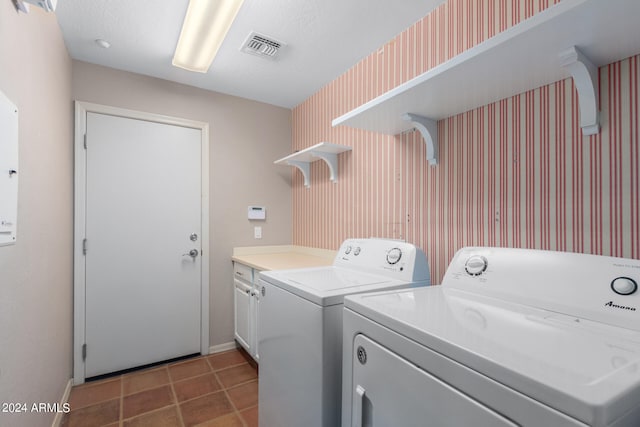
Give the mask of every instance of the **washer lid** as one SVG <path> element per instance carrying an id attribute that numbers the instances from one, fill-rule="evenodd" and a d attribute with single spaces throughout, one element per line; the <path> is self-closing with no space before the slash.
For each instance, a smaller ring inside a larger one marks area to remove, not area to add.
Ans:
<path id="1" fill-rule="evenodd" d="M 323 306 L 341 304 L 345 295 L 406 287 L 410 285 L 407 282 L 396 280 L 383 276 L 370 274 L 351 269 L 330 266 L 324 267 L 289 270 L 269 271 L 260 273 L 260 278 L 310 301 Z"/>
<path id="2" fill-rule="evenodd" d="M 640 390 L 640 332 L 573 317 L 497 299 L 468 293 L 457 289 L 436 286 L 432 287 L 353 296 L 345 299 L 345 306 L 407 337 L 528 396 L 590 425 L 607 425 L 638 405 Z"/>

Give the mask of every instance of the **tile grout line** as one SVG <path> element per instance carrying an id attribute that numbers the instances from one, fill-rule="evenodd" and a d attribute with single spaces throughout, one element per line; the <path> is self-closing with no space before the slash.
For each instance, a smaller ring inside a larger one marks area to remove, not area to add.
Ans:
<path id="1" fill-rule="evenodd" d="M 93 401 L 91 403 L 80 406 L 75 406 L 71 408 L 71 411 L 76 411 L 88 408 L 89 407 L 97 405 L 113 400 L 114 400 L 119 396 L 113 396 L 111 397 L 103 398 L 99 400 Z M 98 383 L 94 384 L 90 384 L 86 383 L 81 386 L 72 386 L 72 393 L 76 394 L 77 393 L 82 393 L 86 390 L 102 385 L 99 381 Z M 117 378 L 111 378 L 104 381 L 104 383 L 113 382 L 117 381 Z M 78 391 L 77 387 L 82 387 Z M 87 384 L 90 386 L 83 386 Z M 70 396 L 71 399 L 71 393 Z"/>
<path id="2" fill-rule="evenodd" d="M 182 414 L 180 403 L 178 400 L 177 394 L 175 390 L 174 383 L 174 381 L 170 374 L 169 370 L 169 366 L 168 363 L 166 367 L 168 378 L 169 376 L 170 386 L 175 400 L 176 410 L 178 415 L 178 419 L 180 423 L 181 426 L 184 427 L 185 423 Z"/>
<path id="3" fill-rule="evenodd" d="M 241 423 L 246 427 L 246 424 L 245 424 L 243 419 L 238 412 L 236 407 L 235 406 L 235 405 L 228 394 L 226 390 L 228 390 L 226 388 L 219 378 L 217 373 L 214 369 L 208 357 L 207 356 L 206 362 L 207 360 L 207 363 L 210 367 L 214 375 L 216 380 L 221 387 L 221 391 L 224 392 L 225 396 L 231 405 L 233 409 L 233 413 L 240 419 Z"/>
<path id="4" fill-rule="evenodd" d="M 124 420 L 123 416 L 124 408 L 124 380 L 122 375 L 119 376 L 120 384 L 120 395 L 119 416 L 119 421 L 118 425 L 121 427 L 125 426 L 124 425 Z"/>
<path id="5" fill-rule="evenodd" d="M 222 390 L 233 409 L 233 412 L 240 421 L 244 427 L 247 427 L 247 424 L 234 403 L 227 391 L 228 389 L 222 382 L 218 376 L 217 371 L 216 372 L 210 362 L 209 358 L 207 358 L 207 362 L 212 370 L 213 373 L 216 379 L 222 388 Z M 220 369 L 221 371 L 225 369 Z"/>
<path id="6" fill-rule="evenodd" d="M 165 370 L 167 373 L 168 382 L 159 385 L 147 387 L 136 391 L 127 395 L 124 394 L 124 380 L 129 374 L 122 374 L 121 397 L 122 401 L 121 410 L 121 420 L 120 425 L 123 427 L 125 422 L 150 414 L 161 411 L 172 406 L 177 406 L 177 399 L 170 375 L 168 369 L 169 364 L 165 364 L 152 369 L 155 370 Z M 124 416 L 124 409 L 123 404 L 124 398 L 156 389 L 165 387 L 169 386 L 175 398 L 173 403 L 171 404 L 133 415 L 125 419 Z M 177 407 L 179 416 L 181 420 L 181 413 Z M 143 371 L 142 374 L 147 373 Z M 184 426 L 183 422 L 182 426 Z"/>
<path id="7" fill-rule="evenodd" d="M 232 411 L 226 414 L 215 418 L 210 421 L 226 416 L 233 413 L 239 420 L 242 426 L 246 427 L 250 425 L 244 418 L 241 411 L 231 398 L 229 391 L 238 387 L 257 381 L 257 377 L 227 386 L 221 382 L 221 378 L 218 374 L 230 369 L 237 368 L 246 364 L 254 370 L 258 371 L 255 366 L 247 360 L 237 363 L 235 360 L 228 365 L 222 365 L 218 370 L 214 369 L 211 359 L 212 355 L 201 355 L 200 358 L 205 358 L 204 362 L 208 368 L 208 372 L 198 374 L 188 377 L 175 380 L 171 374 L 169 363 L 164 364 L 148 370 L 142 370 L 140 374 L 152 372 L 157 369 L 166 373 L 168 381 L 165 385 L 169 385 L 173 400 L 172 404 L 166 406 L 142 413 L 133 415 L 125 420 L 124 415 L 124 401 L 127 396 L 125 394 L 125 379 L 132 377 L 131 373 L 120 374 L 114 378 L 103 381 L 97 382 L 96 387 L 100 382 L 107 383 L 110 381 L 120 381 L 119 386 L 119 394 L 117 398 L 119 402 L 117 426 L 124 427 L 126 423 L 139 417 L 166 409 L 172 406 L 176 407 L 178 422 L 181 427 L 187 426 L 182 412 L 181 403 L 189 402 L 207 395 L 223 391 Z M 207 393 L 188 399 L 183 402 L 179 402 L 175 386 L 177 382 L 184 381 L 204 376 L 212 373 L 220 388 L 218 391 Z M 131 394 L 142 393 L 157 388 L 162 387 L 162 385 L 156 385 L 137 390 Z M 109 401 L 111 399 L 105 399 L 85 406 L 78 409 L 83 409 Z M 242 409 L 247 411 L 257 406 L 257 404 Z M 178 366 L 183 363 L 187 363 L 190 361 L 185 361 L 177 364 Z M 89 390 L 94 387 L 90 386 L 85 388 Z M 199 358 L 195 358 L 191 360 L 196 360 Z"/>
<path id="8" fill-rule="evenodd" d="M 241 415 L 235 404 L 228 393 L 228 388 L 227 388 L 223 386 L 222 390 L 231 405 L 233 409 L 233 412 L 243 425 L 244 427 L 248 426 L 247 425 L 244 419 Z M 216 377 L 217 379 L 217 375 L 215 372 Z M 220 382 L 219 378 L 218 381 Z"/>

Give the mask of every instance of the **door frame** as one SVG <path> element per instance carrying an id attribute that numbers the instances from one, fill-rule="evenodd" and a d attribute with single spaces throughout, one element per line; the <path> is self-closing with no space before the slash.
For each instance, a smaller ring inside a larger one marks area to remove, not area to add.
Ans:
<path id="1" fill-rule="evenodd" d="M 75 159 L 74 175 L 74 302 L 73 327 L 74 331 L 73 356 L 73 383 L 77 385 L 85 382 L 85 363 L 83 359 L 83 346 L 85 342 L 85 320 L 86 273 L 85 258 L 83 252 L 83 241 L 85 237 L 86 223 L 86 151 L 84 147 L 85 141 L 87 113 L 96 113 L 197 129 L 201 131 L 201 226 L 203 255 L 201 259 L 201 338 L 200 350 L 203 355 L 209 353 L 209 252 L 213 251 L 209 236 L 209 123 L 197 121 L 79 101 L 75 101 L 74 155 Z"/>

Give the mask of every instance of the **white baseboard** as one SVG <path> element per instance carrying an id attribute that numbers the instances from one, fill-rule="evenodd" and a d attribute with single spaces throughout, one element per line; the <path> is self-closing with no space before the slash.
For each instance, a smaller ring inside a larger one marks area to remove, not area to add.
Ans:
<path id="1" fill-rule="evenodd" d="M 230 341 L 232 342 L 229 342 L 209 347 L 209 354 L 212 354 L 230 350 L 237 348 L 237 345 L 235 341 Z"/>
<path id="2" fill-rule="evenodd" d="M 73 379 L 69 379 L 65 388 L 62 398 L 60 402 L 60 408 L 64 407 L 64 406 L 68 401 L 73 383 Z M 60 427 L 64 415 L 65 414 L 61 412 L 57 412 L 52 423 L 52 427 Z"/>

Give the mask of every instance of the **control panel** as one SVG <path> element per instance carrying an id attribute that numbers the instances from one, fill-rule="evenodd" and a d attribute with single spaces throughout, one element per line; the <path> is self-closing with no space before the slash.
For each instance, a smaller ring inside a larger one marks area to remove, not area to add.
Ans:
<path id="1" fill-rule="evenodd" d="M 401 280 L 416 281 L 429 280 L 429 272 L 428 263 L 424 252 L 412 244 L 401 241 L 384 239 L 375 239 L 348 239 L 343 242 L 334 261 L 334 266 L 344 266 L 350 268 L 358 268 L 371 273 L 380 274 L 396 278 Z"/>
<path id="2" fill-rule="evenodd" d="M 564 252 L 522 249 L 477 247 L 473 248 L 464 248 L 457 252 L 449 266 L 442 283 L 442 287 L 453 288 L 520 303 L 569 315 L 633 329 L 640 330 L 640 292 L 637 287 L 640 282 L 640 260 Z"/>

